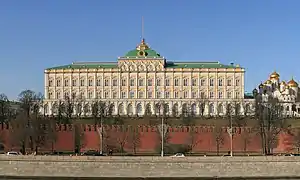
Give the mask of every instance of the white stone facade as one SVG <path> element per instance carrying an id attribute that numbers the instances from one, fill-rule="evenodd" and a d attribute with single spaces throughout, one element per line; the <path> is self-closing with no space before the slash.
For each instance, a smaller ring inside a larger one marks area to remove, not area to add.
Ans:
<path id="1" fill-rule="evenodd" d="M 69 65 L 50 68 L 45 70 L 45 114 L 50 115 L 55 114 L 53 111 L 54 104 L 66 97 L 81 97 L 79 101 L 86 105 L 86 114 L 90 114 L 91 104 L 96 101 L 103 101 L 114 106 L 113 114 L 126 115 L 144 115 L 146 106 L 150 106 L 152 115 L 156 113 L 156 104 L 166 103 L 168 108 L 168 114 L 173 115 L 174 108 L 180 114 L 182 108 L 185 104 L 197 115 L 224 115 L 226 110 L 226 106 L 231 103 L 239 104 L 240 113 L 244 113 L 245 109 L 250 107 L 253 100 L 244 100 L 244 77 L 245 69 L 236 64 L 224 65 L 217 62 L 170 62 L 150 48 L 143 40 L 137 48 L 129 52 L 123 57 L 119 57 L 117 62 L 91 62 L 73 63 Z"/>
<path id="2" fill-rule="evenodd" d="M 273 72 L 265 82 L 260 84 L 258 88 L 258 93 L 263 96 L 262 100 L 263 102 L 267 102 L 270 97 L 278 99 L 279 103 L 283 106 L 283 113 L 288 116 L 296 116 L 300 117 L 300 99 L 299 92 L 300 94 L 298 82 L 297 84 L 293 77 L 289 82 L 284 81 L 280 81 L 280 76 L 277 72 Z"/>

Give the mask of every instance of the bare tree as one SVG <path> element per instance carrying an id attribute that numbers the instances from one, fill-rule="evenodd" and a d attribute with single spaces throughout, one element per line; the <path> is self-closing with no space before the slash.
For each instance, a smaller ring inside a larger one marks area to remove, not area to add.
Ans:
<path id="1" fill-rule="evenodd" d="M 74 93 L 73 92 L 71 96 L 65 96 L 63 104 L 63 110 L 64 110 L 63 114 L 64 114 L 66 118 L 65 123 L 69 124 L 70 123 L 71 123 L 75 108 L 76 102 L 76 94 Z"/>
<path id="2" fill-rule="evenodd" d="M 273 153 L 273 149 L 277 142 L 278 138 L 278 136 L 282 130 L 288 126 L 288 125 L 284 116 L 283 111 L 283 104 L 279 102 L 279 100 L 278 99 L 268 95 L 265 90 L 265 92 L 261 94 L 259 94 L 255 93 L 255 98 L 256 102 L 255 107 L 256 108 L 255 112 L 255 116 L 259 123 L 259 129 L 260 129 L 259 133 L 261 137 L 262 142 L 262 146 L 263 152 L 265 155 Z"/>
<path id="3" fill-rule="evenodd" d="M 8 122 L 11 118 L 11 108 L 10 103 L 6 95 L 4 94 L 0 94 L 0 123 Z"/>
<path id="4" fill-rule="evenodd" d="M 297 150 L 298 155 L 300 152 L 300 129 L 298 128 L 293 131 L 295 132 L 292 132 L 293 138 L 293 145 Z"/>
<path id="5" fill-rule="evenodd" d="M 217 156 L 218 154 L 219 156 L 220 150 L 220 149 L 222 146 L 223 144 L 224 146 L 224 140 L 225 140 L 222 127 L 218 125 L 216 125 L 213 130 L 213 137 L 215 141 L 216 145 Z"/>
<path id="6" fill-rule="evenodd" d="M 44 147 L 46 149 L 50 142 L 51 144 L 54 143 L 56 140 L 56 132 L 54 129 L 55 127 L 52 121 L 49 119 L 43 118 L 45 117 L 38 116 L 37 118 L 35 117 L 32 118 L 31 125 L 30 127 L 31 131 L 32 140 L 34 145 L 35 151 L 35 153 L 38 153 L 39 148 Z"/>
<path id="7" fill-rule="evenodd" d="M 31 132 L 29 130 L 28 122 L 25 116 L 25 114 L 24 112 L 20 112 L 22 113 L 18 114 L 15 120 L 11 122 L 12 129 L 11 127 L 10 130 L 10 134 L 9 138 L 10 144 L 14 147 L 19 147 L 21 148 L 20 151 L 22 154 L 26 154 L 26 148 L 29 142 L 29 137 L 31 134 Z"/>
<path id="8" fill-rule="evenodd" d="M 125 149 L 124 148 L 126 143 L 128 139 L 128 133 L 126 128 L 125 130 L 123 126 L 121 126 L 121 130 L 120 128 L 117 132 L 115 132 L 116 137 L 115 138 L 118 145 L 118 152 L 120 152 L 123 156 L 125 152 Z"/>
<path id="9" fill-rule="evenodd" d="M 82 148 L 85 146 L 85 135 L 83 130 L 81 126 L 81 124 L 75 123 L 74 126 L 74 142 L 75 140 L 74 145 L 75 145 L 74 149 L 75 153 L 80 153 Z"/>
<path id="10" fill-rule="evenodd" d="M 139 126 L 134 125 L 136 126 L 134 126 L 130 129 L 129 130 L 128 138 L 128 142 L 133 151 L 134 154 L 138 153 L 137 152 L 137 150 L 140 146 L 141 142 L 140 137 L 140 133 L 138 127 Z"/>

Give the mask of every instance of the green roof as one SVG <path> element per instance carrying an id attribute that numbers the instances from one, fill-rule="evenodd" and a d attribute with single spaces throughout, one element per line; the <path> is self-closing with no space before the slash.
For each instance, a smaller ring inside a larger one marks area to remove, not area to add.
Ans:
<path id="1" fill-rule="evenodd" d="M 74 63 L 67 65 L 59 66 L 48 68 L 47 69 L 47 70 L 60 69 L 89 69 L 106 68 L 117 68 L 117 62 L 102 62 L 104 63 L 98 62 L 100 63 L 96 62 L 92 62 L 94 63 L 88 62 L 84 62 L 80 63 Z"/>
<path id="2" fill-rule="evenodd" d="M 218 62 L 173 62 L 167 61 L 169 62 L 166 62 L 165 68 L 234 68 L 238 67 L 232 64 L 228 65 L 221 64 Z M 107 68 L 118 68 L 118 66 L 117 62 L 82 62 L 80 63 L 73 63 L 69 65 L 58 66 L 49 68 L 47 68 L 47 70 L 60 69 L 88 69 Z"/>
<path id="3" fill-rule="evenodd" d="M 158 53 L 154 50 L 150 49 L 145 49 L 147 50 L 144 50 L 146 54 L 145 56 L 148 57 L 160 57 L 160 54 Z M 125 57 L 139 57 L 138 52 L 139 54 L 139 50 L 135 49 L 133 50 L 132 50 L 126 53 Z"/>
<path id="4" fill-rule="evenodd" d="M 171 62 L 167 62 L 166 64 L 166 68 L 235 68 L 237 67 L 232 64 L 228 65 L 221 64 L 218 62 L 179 62 L 175 63 Z"/>

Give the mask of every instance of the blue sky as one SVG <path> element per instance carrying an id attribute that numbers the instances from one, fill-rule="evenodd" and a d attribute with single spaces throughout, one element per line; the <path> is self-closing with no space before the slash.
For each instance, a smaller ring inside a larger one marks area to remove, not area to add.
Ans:
<path id="1" fill-rule="evenodd" d="M 71 63 L 75 61 L 113 61 L 135 47 L 139 43 L 141 36 L 141 17 L 144 16 L 145 26 L 145 39 L 152 47 L 169 60 L 180 61 L 219 61 L 225 64 L 232 62 L 239 64 L 246 68 L 245 89 L 250 91 L 259 83 L 267 78 L 272 71 L 277 70 L 284 80 L 289 80 L 293 75 L 296 80 L 300 79 L 299 71 L 300 49 L 300 22 L 299 0 L 197 0 L 154 0 L 150 1 L 126 0 L 43 0 L 0 0 L 0 82 L 0 92 L 7 94 L 10 98 L 15 99 L 22 90 L 31 89 L 43 93 L 44 83 L 44 68 Z"/>

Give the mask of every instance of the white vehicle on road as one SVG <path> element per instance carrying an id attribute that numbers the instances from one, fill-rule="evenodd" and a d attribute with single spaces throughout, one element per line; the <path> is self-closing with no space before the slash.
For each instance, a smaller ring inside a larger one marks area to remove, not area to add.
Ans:
<path id="1" fill-rule="evenodd" d="M 20 153 L 13 151 L 9 151 L 11 152 L 7 152 L 6 155 L 20 155 Z"/>
<path id="2" fill-rule="evenodd" d="M 177 154 L 170 156 L 173 157 L 185 157 L 183 153 L 175 153 Z"/>

